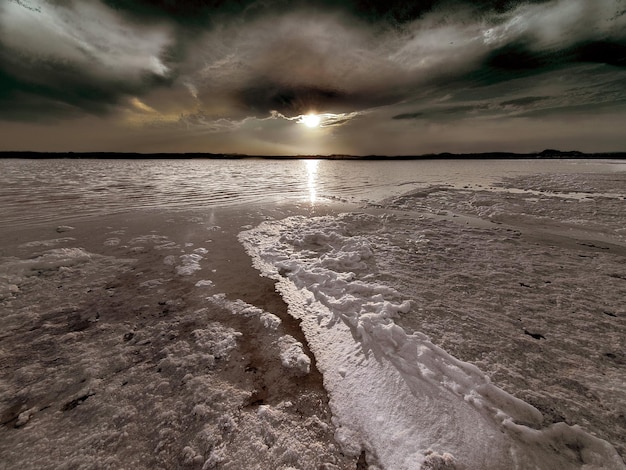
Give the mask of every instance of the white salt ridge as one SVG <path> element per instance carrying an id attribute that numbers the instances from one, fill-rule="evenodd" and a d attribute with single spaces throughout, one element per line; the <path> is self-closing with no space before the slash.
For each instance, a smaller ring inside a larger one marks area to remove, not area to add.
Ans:
<path id="1" fill-rule="evenodd" d="M 104 241 L 104 245 L 107 246 L 116 246 L 120 244 L 121 240 L 121 239 L 117 237 L 112 237 L 114 238 L 109 238 Z"/>
<path id="2" fill-rule="evenodd" d="M 474 365 L 460 361 L 435 345 L 423 333 L 408 334 L 391 319 L 412 306 L 387 286 L 364 281 L 363 277 L 374 265 L 372 239 L 347 234 L 343 218 L 324 217 L 313 219 L 294 217 L 279 221 L 268 221 L 239 236 L 262 274 L 277 280 L 277 287 L 289 305 L 290 314 L 298 318 L 324 378 L 337 430 L 335 437 L 347 454 L 358 455 L 363 449 L 385 469 L 443 468 L 472 469 L 555 469 L 625 469 L 624 464 L 611 444 L 587 433 L 581 428 L 563 423 L 542 427 L 542 415 L 537 409 L 498 388 Z M 368 216 L 352 216 L 351 223 L 368 223 Z"/>
<path id="3" fill-rule="evenodd" d="M 8 299 L 12 297 L 20 292 L 19 286 L 17 284 L 13 283 L 14 279 L 9 279 L 8 277 L 0 276 L 0 300 Z"/>
<path id="4" fill-rule="evenodd" d="M 184 254 L 179 257 L 182 262 L 183 263 L 175 267 L 176 273 L 180 275 L 187 276 L 191 275 L 195 272 L 201 270 L 199 262 L 203 257 L 195 252 L 190 254 Z"/>
<path id="5" fill-rule="evenodd" d="M 206 328 L 194 330 L 192 334 L 197 345 L 203 349 L 209 352 L 216 358 L 228 357 L 229 353 L 237 347 L 236 340 L 243 334 L 231 328 L 227 327 L 215 322 L 208 325 Z"/>
<path id="6" fill-rule="evenodd" d="M 278 339 L 278 344 L 280 352 L 280 357 L 283 367 L 292 372 L 293 374 L 301 376 L 309 374 L 311 362 L 309 357 L 304 353 L 302 344 L 290 335 L 284 335 Z"/>
<path id="7" fill-rule="evenodd" d="M 303 345 L 290 335 L 286 334 L 276 338 L 278 339 L 269 346 L 277 345 L 278 351 L 282 366 L 291 374 L 295 376 L 303 376 L 309 374 L 311 365 L 311 361 L 304 351 Z M 271 331 L 276 331 L 282 322 L 277 316 L 245 302 L 239 299 L 233 301 L 226 299 L 225 294 L 217 294 L 206 299 L 225 308 L 226 308 L 236 315 L 241 315 L 248 318 L 255 318 L 267 329 Z"/>
<path id="8" fill-rule="evenodd" d="M 195 272 L 201 270 L 199 262 L 205 257 L 201 255 L 208 254 L 208 249 L 200 247 L 193 250 L 193 252 L 178 256 L 182 263 L 175 267 L 175 270 L 178 275 L 185 276 L 190 276 Z M 176 264 L 176 257 L 169 255 L 164 258 L 164 263 L 168 265 L 172 265 Z M 211 281 L 198 281 L 204 283 L 196 284 L 197 287 L 203 286 L 212 285 Z"/>
<path id="9" fill-rule="evenodd" d="M 144 235 L 136 237 L 130 240 L 129 245 L 136 245 L 150 243 L 154 244 L 154 249 L 159 250 L 167 250 L 179 248 L 181 247 L 178 244 L 170 240 L 167 236 L 161 235 L 152 234 L 150 235 Z"/>
<path id="10" fill-rule="evenodd" d="M 21 260 L 15 259 L 14 261 L 8 260 L 1 266 L 0 275 L 15 275 L 20 276 L 25 275 L 29 275 L 33 273 L 58 270 L 64 268 L 68 268 L 91 261 L 92 255 L 81 248 L 58 248 L 46 251 L 36 258 L 25 260 Z"/>
<path id="11" fill-rule="evenodd" d="M 250 318 L 256 317 L 266 329 L 277 330 L 281 322 L 280 318 L 253 305 L 247 303 L 239 299 L 233 301 L 226 299 L 225 294 L 221 293 L 206 298 L 216 304 L 231 311 L 234 314 Z"/>
<path id="12" fill-rule="evenodd" d="M 41 240 L 33 241 L 21 244 L 19 248 L 43 247 L 52 247 L 59 244 L 71 242 L 77 240 L 72 237 L 63 237 L 61 238 L 52 239 L 46 240 Z"/>
<path id="13" fill-rule="evenodd" d="M 153 279 L 145 281 L 140 284 L 140 287 L 149 288 L 154 288 L 159 286 L 163 284 L 164 280 L 160 278 L 158 279 Z"/>

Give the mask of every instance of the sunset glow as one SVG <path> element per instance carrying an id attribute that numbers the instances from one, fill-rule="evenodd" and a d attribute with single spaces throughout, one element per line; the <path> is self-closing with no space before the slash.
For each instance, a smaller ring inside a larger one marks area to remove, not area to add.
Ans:
<path id="1" fill-rule="evenodd" d="M 593 152 L 622 152 L 626 70 L 623 66 L 626 23 L 622 0 L 515 0 L 507 1 L 433 0 L 426 2 L 341 1 L 335 2 L 284 2 L 249 0 L 226 2 L 143 0 L 90 0 L 82 2 L 35 0 L 0 0 L 1 151 L 205 152 L 287 156 L 304 154 L 407 155 L 504 151 L 526 153 L 552 148 Z"/>
<path id="2" fill-rule="evenodd" d="M 309 114 L 301 117 L 301 123 L 310 128 L 315 128 L 319 126 L 321 121 L 321 117 L 315 114 Z"/>

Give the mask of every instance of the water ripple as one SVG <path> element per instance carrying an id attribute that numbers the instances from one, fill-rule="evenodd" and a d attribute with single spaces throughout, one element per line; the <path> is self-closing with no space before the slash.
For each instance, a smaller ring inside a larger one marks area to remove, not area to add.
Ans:
<path id="1" fill-rule="evenodd" d="M 382 161 L 274 160 L 249 159 L 235 160 L 166 160 L 0 159 L 0 226 L 41 222 L 142 209 L 196 209 L 205 207 L 256 204 L 275 204 L 283 202 L 322 203 L 326 200 L 339 198 L 345 200 L 378 200 L 429 184 L 453 184 L 488 182 L 500 177 L 551 169 L 556 163 L 531 161 L 511 162 L 413 161 L 386 162 Z M 576 163 L 556 162 L 562 172 L 568 164 L 574 172 Z"/>

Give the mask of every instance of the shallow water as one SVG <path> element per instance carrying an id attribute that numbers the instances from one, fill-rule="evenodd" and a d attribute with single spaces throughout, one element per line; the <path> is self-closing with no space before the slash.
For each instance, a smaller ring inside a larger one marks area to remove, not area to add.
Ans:
<path id="1" fill-rule="evenodd" d="M 54 159 L 50 160 L 0 159 L 0 226 L 56 221 L 77 217 L 129 211 L 137 209 L 191 209 L 215 206 L 226 206 L 255 204 L 272 205 L 284 202 L 318 204 L 337 199 L 353 202 L 374 201 L 433 184 L 487 186 L 505 177 L 539 173 L 576 173 L 626 171 L 626 163 L 615 161 L 589 161 L 585 160 L 555 161 L 519 160 L 513 161 L 475 160 L 471 161 L 449 160 L 395 161 L 266 160 L 256 159 L 230 160 L 110 160 Z"/>

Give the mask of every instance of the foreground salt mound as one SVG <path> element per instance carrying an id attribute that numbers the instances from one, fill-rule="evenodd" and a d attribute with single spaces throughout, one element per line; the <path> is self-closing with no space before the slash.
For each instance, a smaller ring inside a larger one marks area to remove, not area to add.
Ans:
<path id="1" fill-rule="evenodd" d="M 397 469 L 438 468 L 463 469 L 540 468 L 621 469 L 626 468 L 615 450 L 610 444 L 587 433 L 579 427 L 560 423 L 542 428 L 542 415 L 537 409 L 498 388 L 475 366 L 458 360 L 435 345 L 422 333 L 409 334 L 393 322 L 393 316 L 411 309 L 411 302 L 401 299 L 396 291 L 376 281 L 375 237 L 364 237 L 349 232 L 356 226 L 372 224 L 372 216 L 354 215 L 308 219 L 297 217 L 264 223 L 239 235 L 262 274 L 277 280 L 277 287 L 289 305 L 291 315 L 303 320 L 301 324 L 324 378 L 337 428 L 336 439 L 347 454 L 357 455 L 365 449 L 370 464 L 376 460 L 382 468 Z"/>

